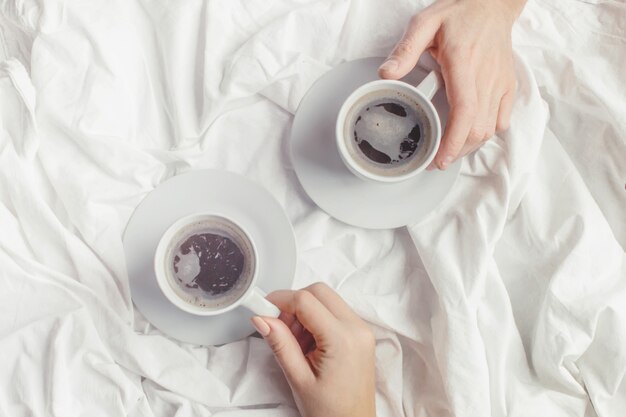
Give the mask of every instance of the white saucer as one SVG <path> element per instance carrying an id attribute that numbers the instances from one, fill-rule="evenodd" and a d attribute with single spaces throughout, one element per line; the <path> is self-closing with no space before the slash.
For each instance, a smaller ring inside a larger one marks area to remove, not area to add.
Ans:
<path id="1" fill-rule="evenodd" d="M 268 191 L 259 185 L 237 174 L 216 170 L 199 170 L 176 176 L 162 183 L 141 202 L 130 219 L 125 231 L 123 241 L 130 283 L 131 295 L 135 305 L 154 326 L 170 336 L 185 342 L 206 345 L 218 345 L 241 339 L 255 332 L 249 320 L 252 314 L 242 307 L 215 317 L 203 317 L 190 314 L 179 309 L 168 301 L 158 287 L 153 268 L 153 258 L 160 237 L 175 220 L 192 213 L 213 211 L 225 213 L 247 230 L 257 246 L 260 263 L 258 286 L 267 292 L 283 288 L 291 288 L 296 266 L 296 242 L 291 225 L 281 206 Z"/>
<path id="2" fill-rule="evenodd" d="M 384 58 L 366 58 L 345 63 L 331 70 L 316 81 L 301 101 L 293 122 L 291 138 L 291 153 L 295 171 L 304 189 L 314 202 L 331 216 L 351 225 L 373 229 L 391 229 L 419 222 L 441 202 L 453 186 L 460 171 L 460 160 L 453 164 L 445 171 L 425 171 L 414 178 L 400 183 L 388 184 L 375 184 L 359 179 L 348 170 L 340 159 L 335 142 L 335 122 L 341 105 L 351 92 L 367 82 L 378 79 L 377 70 Z M 443 87 L 432 100 L 440 116 L 443 130 L 447 122 L 448 106 Z M 428 71 L 417 68 L 402 80 L 416 85 L 427 75 Z"/>

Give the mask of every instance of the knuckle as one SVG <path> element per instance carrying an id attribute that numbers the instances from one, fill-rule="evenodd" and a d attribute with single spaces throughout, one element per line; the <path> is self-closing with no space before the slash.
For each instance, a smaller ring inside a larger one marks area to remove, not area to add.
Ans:
<path id="1" fill-rule="evenodd" d="M 316 282 L 308 287 L 308 290 L 314 294 L 318 294 L 326 291 L 330 288 L 329 287 L 328 285 L 322 282 Z"/>
<path id="2" fill-rule="evenodd" d="M 282 354 L 286 348 L 286 344 L 283 340 L 279 339 L 270 339 L 269 341 L 269 345 L 274 354 L 278 356 Z"/>
<path id="3" fill-rule="evenodd" d="M 467 117 L 475 118 L 476 117 L 478 104 L 477 99 L 468 97 L 458 97 L 452 101 L 452 105 L 458 113 L 467 115 Z"/>
<path id="4" fill-rule="evenodd" d="M 483 137 L 484 138 L 486 133 L 485 130 L 478 126 L 473 126 L 470 130 L 468 136 L 468 141 L 473 144 L 479 143 L 483 141 Z"/>
<path id="5" fill-rule="evenodd" d="M 400 56 L 404 56 L 409 55 L 413 52 L 414 48 L 411 39 L 407 38 L 403 38 L 397 45 L 395 49 L 395 54 L 393 55 Z"/>
<path id="6" fill-rule="evenodd" d="M 510 125 L 510 121 L 508 120 L 498 120 L 497 124 L 496 125 L 496 131 L 499 132 L 503 132 L 509 129 Z"/>
<path id="7" fill-rule="evenodd" d="M 467 139 L 459 135 L 450 135 L 445 140 L 445 149 L 446 153 L 452 154 L 452 156 L 456 156 L 456 152 L 463 147 Z"/>
<path id="8" fill-rule="evenodd" d="M 412 16 L 409 22 L 409 25 L 415 28 L 419 28 L 426 24 L 427 20 L 426 13 L 421 12 L 423 13 L 418 13 Z"/>
<path id="9" fill-rule="evenodd" d="M 310 303 L 312 300 L 313 295 L 308 291 L 306 290 L 299 290 L 295 292 L 294 297 L 294 301 L 296 308 L 297 311 L 301 311 L 301 308 L 306 305 Z"/>

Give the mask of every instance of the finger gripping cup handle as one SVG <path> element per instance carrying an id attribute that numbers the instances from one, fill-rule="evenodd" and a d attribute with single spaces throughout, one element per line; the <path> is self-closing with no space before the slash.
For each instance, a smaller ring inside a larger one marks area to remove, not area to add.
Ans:
<path id="1" fill-rule="evenodd" d="M 277 317 L 280 315 L 280 311 L 275 305 L 270 302 L 265 298 L 266 294 L 262 290 L 257 287 L 254 287 L 243 301 L 242 305 L 257 315 L 261 316 L 270 317 Z"/>

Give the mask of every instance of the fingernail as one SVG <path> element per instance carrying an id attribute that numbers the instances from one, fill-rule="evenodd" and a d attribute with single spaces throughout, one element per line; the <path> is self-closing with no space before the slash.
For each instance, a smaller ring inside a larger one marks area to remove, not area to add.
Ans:
<path id="1" fill-rule="evenodd" d="M 269 326 L 262 318 L 258 316 L 253 316 L 255 317 L 252 317 L 251 321 L 256 330 L 264 337 L 268 336 L 271 330 Z"/>
<path id="2" fill-rule="evenodd" d="M 440 166 L 440 169 L 443 170 L 447 169 L 451 162 L 452 162 L 452 157 L 450 156 L 446 156 L 448 157 L 445 157 Z"/>
<path id="3" fill-rule="evenodd" d="M 380 67 L 379 70 L 387 72 L 393 72 L 398 69 L 399 65 L 396 59 L 389 59 L 383 63 Z"/>

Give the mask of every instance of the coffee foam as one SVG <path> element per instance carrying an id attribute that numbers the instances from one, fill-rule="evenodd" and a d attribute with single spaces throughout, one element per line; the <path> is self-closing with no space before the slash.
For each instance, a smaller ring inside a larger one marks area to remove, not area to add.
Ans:
<path id="1" fill-rule="evenodd" d="M 349 110 L 344 125 L 344 140 L 350 156 L 361 168 L 376 175 L 392 177 L 406 174 L 416 169 L 424 163 L 432 146 L 432 135 L 430 122 L 428 117 L 422 108 L 414 99 L 400 91 L 388 89 L 368 93 L 355 102 Z M 359 128 L 361 135 L 367 136 L 373 147 L 387 154 L 392 155 L 402 154 L 398 150 L 402 141 L 411 131 L 415 124 L 419 124 L 420 138 L 414 153 L 404 159 L 389 164 L 379 163 L 367 157 L 359 147 L 355 137 L 356 128 Z M 407 113 L 406 117 L 397 117 L 392 114 L 380 109 L 380 105 L 387 102 L 402 104 Z M 367 120 L 358 118 L 365 114 L 369 116 Z M 370 111 L 364 111 L 370 107 Z"/>
<path id="2" fill-rule="evenodd" d="M 211 310 L 222 309 L 234 303 L 243 296 L 251 285 L 256 267 L 256 261 L 252 244 L 242 230 L 236 225 L 230 221 L 220 217 L 215 216 L 191 223 L 180 229 L 172 238 L 167 248 L 163 266 L 170 286 L 179 298 L 192 305 L 202 308 Z M 209 233 L 228 238 L 238 247 L 244 257 L 243 268 L 233 287 L 226 292 L 215 295 L 209 293 L 199 288 L 189 288 L 182 286 L 186 283 L 190 283 L 200 272 L 199 257 L 193 249 L 186 255 L 181 253 L 181 247 L 186 240 L 195 235 L 205 234 Z M 174 269 L 174 256 L 181 258 L 177 264 L 178 272 Z"/>

